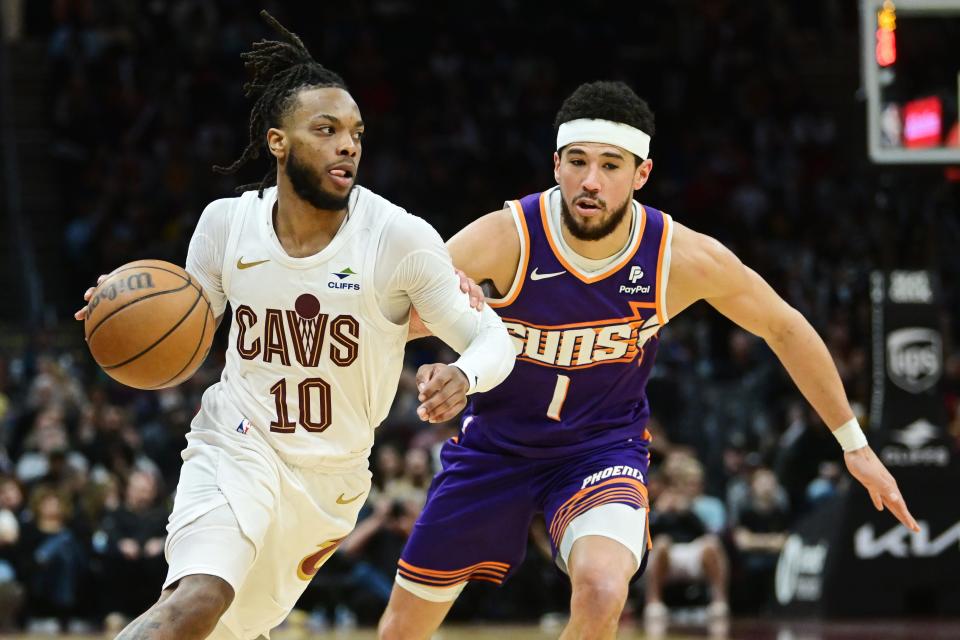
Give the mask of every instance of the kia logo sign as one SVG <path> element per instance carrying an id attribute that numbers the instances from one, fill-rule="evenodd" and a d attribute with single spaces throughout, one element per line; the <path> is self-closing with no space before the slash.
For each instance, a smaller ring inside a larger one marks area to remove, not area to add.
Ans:
<path id="1" fill-rule="evenodd" d="M 938 381 L 941 375 L 942 351 L 942 343 L 940 333 L 929 328 L 913 327 L 894 330 L 887 335 L 887 370 L 892 382 L 902 389 L 911 393 L 920 393 L 933 387 Z"/>
<path id="2" fill-rule="evenodd" d="M 930 525 L 922 520 L 918 522 L 920 532 L 913 534 L 904 526 L 897 525 L 878 536 L 872 524 L 865 524 L 858 528 L 854 535 L 854 550 L 857 558 L 868 560 L 887 554 L 896 558 L 907 558 L 912 557 L 927 558 L 957 551 L 960 544 L 960 522 L 955 523 L 936 537 L 931 538 Z"/>

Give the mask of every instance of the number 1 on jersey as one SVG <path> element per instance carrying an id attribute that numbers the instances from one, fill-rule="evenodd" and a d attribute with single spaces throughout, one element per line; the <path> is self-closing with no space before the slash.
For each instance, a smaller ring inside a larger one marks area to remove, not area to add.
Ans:
<path id="1" fill-rule="evenodd" d="M 569 388 L 570 380 L 568 376 L 558 374 L 557 381 L 551 401 L 547 410 L 547 417 L 553 420 L 560 421 L 560 414 Z"/>

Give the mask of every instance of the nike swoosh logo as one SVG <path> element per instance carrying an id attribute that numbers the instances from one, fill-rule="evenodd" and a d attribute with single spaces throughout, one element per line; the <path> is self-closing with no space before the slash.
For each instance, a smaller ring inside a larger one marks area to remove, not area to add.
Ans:
<path id="1" fill-rule="evenodd" d="M 341 493 L 338 497 L 336 501 L 337 504 L 344 505 L 349 504 L 356 500 L 365 494 L 365 492 L 361 492 L 361 493 L 353 497 L 348 499 L 344 499 L 344 494 Z"/>
<path id="2" fill-rule="evenodd" d="M 322 545 L 318 545 L 319 550 L 303 559 L 298 566 L 297 570 L 297 574 L 300 579 L 306 581 L 310 581 L 320 568 L 339 545 L 343 538 L 322 543 Z"/>
<path id="3" fill-rule="evenodd" d="M 552 273 L 538 273 L 537 268 L 535 268 L 530 275 L 530 279 L 535 281 L 554 277 L 565 274 L 567 271 L 563 271 Z"/>
<path id="4" fill-rule="evenodd" d="M 269 259 L 251 262 L 244 263 L 241 256 L 237 261 L 236 267 L 241 270 L 251 268 L 270 261 Z"/>

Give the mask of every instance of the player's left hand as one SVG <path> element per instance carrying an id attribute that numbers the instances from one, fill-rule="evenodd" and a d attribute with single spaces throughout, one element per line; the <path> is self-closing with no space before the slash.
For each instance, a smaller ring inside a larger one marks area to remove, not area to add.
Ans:
<path id="1" fill-rule="evenodd" d="M 917 523 L 910 513 L 895 480 L 870 447 L 865 447 L 844 453 L 845 464 L 850 472 L 867 490 L 876 509 L 881 512 L 885 506 L 905 527 L 917 533 L 920 529 Z"/>
<path id="2" fill-rule="evenodd" d="M 484 292 L 480 286 L 459 269 L 454 269 L 460 281 L 460 287 L 461 291 L 468 294 L 470 301 L 470 306 L 474 309 L 478 311 L 482 310 L 484 304 L 485 298 Z"/>
<path id="3" fill-rule="evenodd" d="M 466 395 L 469 388 L 469 383 L 465 374 L 457 367 L 450 365 L 436 363 L 421 366 L 416 375 L 419 394 L 418 399 L 421 403 L 416 412 L 421 420 L 433 423 L 445 422 L 456 416 L 466 406 Z"/>

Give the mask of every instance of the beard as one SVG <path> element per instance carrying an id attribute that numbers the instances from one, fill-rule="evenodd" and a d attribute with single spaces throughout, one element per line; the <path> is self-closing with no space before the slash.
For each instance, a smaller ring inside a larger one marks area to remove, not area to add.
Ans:
<path id="1" fill-rule="evenodd" d="M 294 150 L 291 146 L 284 169 L 296 194 L 317 209 L 332 211 L 340 211 L 347 208 L 352 190 L 355 185 L 355 180 L 345 195 L 341 196 L 332 193 L 322 188 L 322 175 L 308 165 L 298 161 Z"/>
<path id="2" fill-rule="evenodd" d="M 621 206 L 613 210 L 604 218 L 600 218 L 596 224 L 585 224 L 579 221 L 570 210 L 565 199 L 561 196 L 561 215 L 562 221 L 574 238 L 586 241 L 594 241 L 602 239 L 614 231 L 622 221 L 632 203 L 632 199 L 628 197 Z M 606 209 L 606 205 L 604 201 L 597 199 L 598 203 Z M 588 223 L 594 219 L 587 219 Z M 578 195 L 574 200 L 582 196 Z"/>

